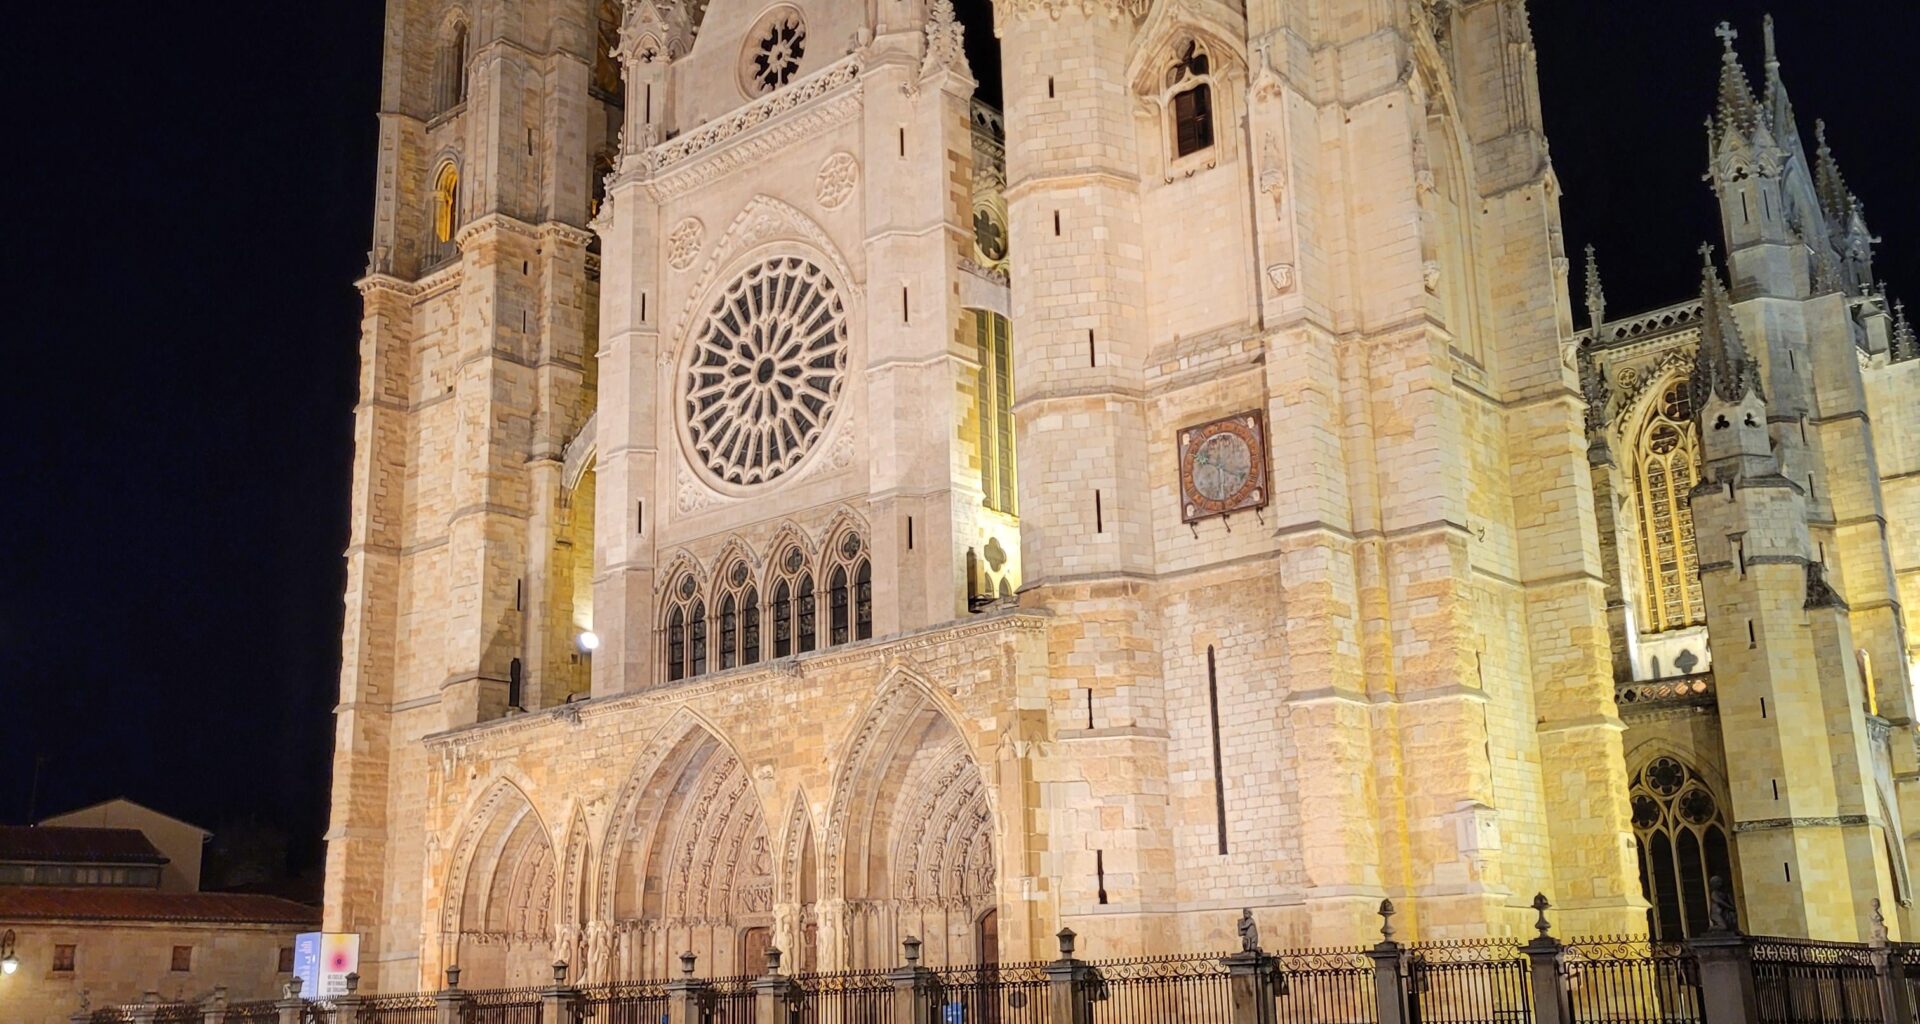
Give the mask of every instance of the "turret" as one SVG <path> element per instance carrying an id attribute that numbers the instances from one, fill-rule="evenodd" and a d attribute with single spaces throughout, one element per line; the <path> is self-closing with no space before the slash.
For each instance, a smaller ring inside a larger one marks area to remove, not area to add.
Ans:
<path id="1" fill-rule="evenodd" d="M 1774 456 L 1767 426 L 1767 408 L 1758 365 L 1747 352 L 1735 320 L 1730 300 L 1711 261 L 1711 247 L 1703 246 L 1702 329 L 1692 381 L 1694 410 L 1702 443 L 1703 477 L 1714 484 L 1728 487 L 1736 481 L 1779 476 L 1780 468 Z"/>
<path id="2" fill-rule="evenodd" d="M 1863 203 L 1849 189 L 1827 140 L 1824 121 L 1816 122 L 1817 152 L 1816 189 L 1828 236 L 1836 253 L 1843 283 L 1850 294 L 1865 294 L 1873 289 L 1872 246 L 1875 241 L 1865 223 Z"/>
<path id="3" fill-rule="evenodd" d="M 1724 22 L 1717 30 L 1724 48 L 1715 116 L 1709 121 L 1710 163 L 1707 177 L 1720 201 L 1734 294 L 1742 299 L 1758 295 L 1801 298 L 1808 293 L 1806 263 L 1799 255 L 1789 219 L 1783 173 L 1789 155 L 1775 136 L 1772 115 L 1757 101 L 1733 44 L 1738 34 Z M 1783 90 L 1777 94 L 1785 107 Z"/>

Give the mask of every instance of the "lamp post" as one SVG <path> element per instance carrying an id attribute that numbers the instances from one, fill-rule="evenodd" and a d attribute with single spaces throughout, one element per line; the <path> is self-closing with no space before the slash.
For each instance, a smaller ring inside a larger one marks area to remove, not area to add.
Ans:
<path id="1" fill-rule="evenodd" d="M 8 929 L 4 933 L 0 933 L 0 974 L 11 976 L 16 973 L 19 967 L 19 960 L 15 952 L 16 936 L 12 929 Z"/>

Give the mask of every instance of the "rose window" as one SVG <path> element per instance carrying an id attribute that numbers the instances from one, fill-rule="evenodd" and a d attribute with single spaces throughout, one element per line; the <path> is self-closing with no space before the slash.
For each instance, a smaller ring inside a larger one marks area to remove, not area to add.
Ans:
<path id="1" fill-rule="evenodd" d="M 776 12 L 763 22 L 761 28 L 753 36 L 748 56 L 746 72 L 753 92 L 762 94 L 771 92 L 789 83 L 798 72 L 806 53 L 807 33 L 800 15 L 789 8 Z"/>
<path id="2" fill-rule="evenodd" d="M 835 408 L 844 377 L 848 331 L 845 305 L 825 271 L 805 259 L 781 256 L 749 270 L 728 287 L 694 335 L 684 377 L 683 402 L 688 439 L 694 461 L 722 483 L 744 487 L 770 482 L 797 466 L 819 441 Z"/>

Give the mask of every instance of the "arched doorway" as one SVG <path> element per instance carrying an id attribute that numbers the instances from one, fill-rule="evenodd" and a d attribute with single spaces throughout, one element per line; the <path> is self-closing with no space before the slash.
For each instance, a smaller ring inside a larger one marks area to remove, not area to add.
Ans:
<path id="1" fill-rule="evenodd" d="M 481 802 L 455 850 L 443 934 L 443 964 L 460 966 L 467 984 L 474 988 L 511 987 L 537 984 L 548 978 L 555 942 L 554 911 L 557 863 L 547 831 L 526 795 L 517 787 L 503 780 Z"/>

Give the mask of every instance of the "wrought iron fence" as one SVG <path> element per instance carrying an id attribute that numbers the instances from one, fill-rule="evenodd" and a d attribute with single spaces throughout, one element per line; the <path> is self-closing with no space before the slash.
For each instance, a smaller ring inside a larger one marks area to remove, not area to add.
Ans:
<path id="1" fill-rule="evenodd" d="M 580 1002 L 586 1010 L 584 1016 L 594 1024 L 660 1024 L 668 1016 L 668 999 L 664 983 L 656 980 L 599 984 L 581 989 Z"/>
<path id="2" fill-rule="evenodd" d="M 1165 1021 L 1186 1024 L 1232 1024 L 1230 973 L 1217 957 L 1155 957 L 1093 962 L 1102 980 L 1093 1004 L 1093 1024 L 1130 1024 L 1147 1021 Z"/>
<path id="3" fill-rule="evenodd" d="M 1760 1024 L 1877 1024 L 1884 1019 L 1875 971 L 1869 951 L 1863 946 L 1764 937 L 1755 941 L 1752 954 L 1755 991 Z"/>
<path id="4" fill-rule="evenodd" d="M 1696 958 L 1682 945 L 1627 938 L 1582 939 L 1566 945 L 1560 973 L 1573 1024 L 1700 1024 L 1704 1021 Z"/>
<path id="5" fill-rule="evenodd" d="M 1920 1006 L 1920 945 L 1905 945 L 1899 948 L 1897 958 L 1892 966 L 1898 972 L 1894 983 L 1905 985 L 1908 996 L 1908 1006 Z"/>
<path id="6" fill-rule="evenodd" d="M 89 1019 L 90 1024 L 118 1024 L 134 1020 L 132 1007 L 110 1007 L 93 1011 Z"/>
<path id="7" fill-rule="evenodd" d="M 1278 956 L 1286 988 L 1276 1004 L 1278 1024 L 1377 1024 L 1379 1017 L 1374 977 L 1374 962 L 1363 948 L 1297 951 Z"/>
<path id="8" fill-rule="evenodd" d="M 800 1000 L 799 1012 L 794 1015 L 794 1024 L 891 1024 L 892 986 L 885 971 L 873 971 L 827 974 L 800 974 L 793 978 Z"/>
<path id="9" fill-rule="evenodd" d="M 464 1017 L 465 1024 L 542 1024 L 542 1006 L 539 991 L 531 988 L 477 991 L 468 993 Z"/>
<path id="10" fill-rule="evenodd" d="M 261 1000 L 228 1004 L 224 1021 L 228 1024 L 278 1024 L 279 1017 L 277 1004 L 272 1001 Z"/>
<path id="11" fill-rule="evenodd" d="M 362 1004 L 359 1018 L 362 1024 L 436 1024 L 436 1004 L 432 995 L 428 994 L 369 996 Z"/>
<path id="12" fill-rule="evenodd" d="M 757 996 L 752 986 L 753 979 L 749 977 L 738 977 L 713 981 L 702 1011 L 705 1024 L 756 1024 L 757 1010 Z M 785 1024 L 785 1022 L 770 1022 L 770 1024 Z"/>
<path id="13" fill-rule="evenodd" d="M 1043 962 L 941 968 L 935 972 L 940 982 L 940 1024 L 1048 1024 L 1048 979 Z"/>
<path id="14" fill-rule="evenodd" d="M 1405 984 L 1408 1020 L 1417 1024 L 1531 1024 L 1532 1010 L 1528 960 L 1517 945 L 1497 940 L 1428 942 L 1409 946 Z"/>
<path id="15" fill-rule="evenodd" d="M 198 1005 L 193 1003 L 173 1003 L 162 1005 L 157 1009 L 153 1018 L 154 1024 L 202 1024 L 204 1013 Z"/>

